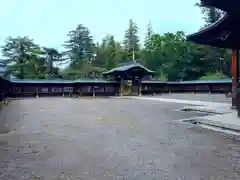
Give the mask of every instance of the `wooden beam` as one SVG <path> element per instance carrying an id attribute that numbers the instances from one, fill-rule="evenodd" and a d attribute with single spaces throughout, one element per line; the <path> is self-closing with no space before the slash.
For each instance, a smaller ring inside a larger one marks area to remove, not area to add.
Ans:
<path id="1" fill-rule="evenodd" d="M 238 66 L 239 63 L 237 62 L 238 60 L 238 56 L 237 58 L 238 53 L 236 52 L 239 50 L 235 49 L 232 49 L 232 92 L 236 95 L 232 97 L 232 108 L 236 108 L 237 104 L 237 94 L 234 93 L 238 93 L 236 91 L 237 84 Z"/>

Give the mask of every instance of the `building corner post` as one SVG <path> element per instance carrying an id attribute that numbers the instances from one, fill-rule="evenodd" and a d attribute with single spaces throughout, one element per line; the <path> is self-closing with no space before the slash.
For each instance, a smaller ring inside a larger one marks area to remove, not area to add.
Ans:
<path id="1" fill-rule="evenodd" d="M 236 108 L 237 104 L 237 95 L 238 97 L 237 92 L 237 78 L 238 72 L 237 74 L 238 68 L 238 56 L 237 58 L 238 54 L 238 50 L 236 49 L 232 49 L 232 92 L 234 95 L 232 98 L 232 108 Z"/>

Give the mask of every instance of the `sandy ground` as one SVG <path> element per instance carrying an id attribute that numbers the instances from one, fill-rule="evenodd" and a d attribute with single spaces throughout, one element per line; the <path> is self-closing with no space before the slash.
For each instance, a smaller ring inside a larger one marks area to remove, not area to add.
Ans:
<path id="1" fill-rule="evenodd" d="M 240 144 L 238 140 L 220 133 L 179 122 L 179 119 L 203 115 L 191 112 L 179 112 L 174 110 L 184 106 L 183 104 L 169 103 L 164 103 L 153 101 L 108 98 L 100 99 L 84 99 L 40 98 L 10 101 L 12 102 L 2 110 L 0 118 L 2 132 L 8 130 L 8 134 L 0 134 L 0 179 L 9 179 L 13 180 L 26 179 L 60 179 L 121 180 L 171 180 L 182 179 L 187 180 L 240 179 Z"/>

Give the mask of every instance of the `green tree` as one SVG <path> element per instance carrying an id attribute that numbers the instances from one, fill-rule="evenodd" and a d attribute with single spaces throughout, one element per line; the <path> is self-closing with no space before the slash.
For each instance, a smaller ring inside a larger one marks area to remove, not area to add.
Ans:
<path id="1" fill-rule="evenodd" d="M 63 55 L 54 48 L 51 48 L 43 47 L 42 50 L 43 48 L 43 53 L 45 57 L 46 61 L 47 71 L 46 73 L 47 77 L 54 77 L 59 76 L 59 69 L 53 66 L 55 62 L 56 63 L 61 62 L 63 61 L 62 56 Z"/>
<path id="2" fill-rule="evenodd" d="M 139 57 L 140 44 L 139 45 L 138 29 L 137 25 L 131 18 L 129 21 L 129 26 L 127 30 L 125 32 L 123 43 L 124 44 L 124 48 L 127 54 L 128 58 L 130 57 L 134 60 Z"/>
<path id="3" fill-rule="evenodd" d="M 64 53 L 69 57 L 71 61 L 70 66 L 80 65 L 80 66 L 84 64 L 85 63 L 84 61 L 88 62 L 91 59 L 94 52 L 94 45 L 92 37 L 90 34 L 89 29 L 81 24 L 79 25 L 78 25 L 76 29 L 69 32 L 68 34 L 69 40 L 65 42 L 64 47 L 68 50 Z"/>
<path id="4" fill-rule="evenodd" d="M 23 79 L 26 74 L 28 73 L 27 69 L 29 69 L 29 66 L 28 66 L 31 62 L 32 58 L 34 54 L 34 51 L 39 49 L 39 46 L 34 43 L 33 40 L 27 37 L 15 37 L 17 38 L 8 37 L 5 42 L 5 43 L 2 47 L 2 53 L 4 57 L 6 62 L 11 68 L 11 69 L 15 76 L 16 76 L 21 79 Z"/>
<path id="5" fill-rule="evenodd" d="M 76 29 L 69 32 L 68 34 L 69 40 L 65 42 L 65 45 L 64 45 L 67 50 L 65 53 L 68 57 L 70 61 L 70 63 L 69 67 L 72 68 L 75 73 L 76 73 L 78 69 L 78 76 L 88 76 L 90 75 L 92 70 L 91 65 L 92 61 L 94 61 L 95 55 L 95 46 L 93 42 L 93 39 L 89 32 L 88 28 L 81 24 L 79 25 L 78 25 Z"/>
<path id="6" fill-rule="evenodd" d="M 8 38 L 5 44 L 2 48 L 2 53 L 4 57 L 4 63 L 12 69 L 14 75 L 20 78 L 24 78 L 39 79 L 59 76 L 60 73 L 67 79 L 76 79 L 84 77 L 93 78 L 97 78 L 101 77 L 102 72 L 114 68 L 123 62 L 131 60 L 134 54 L 134 59 L 139 61 L 148 68 L 156 72 L 156 79 L 164 81 L 168 80 L 171 81 L 192 80 L 208 78 L 220 78 L 216 74 L 222 74 L 227 76 L 231 75 L 230 67 L 231 65 L 231 52 L 223 49 L 219 49 L 200 45 L 186 41 L 186 37 L 184 33 L 180 31 L 173 33 L 169 32 L 164 34 L 159 34 L 153 33 L 151 22 L 147 25 L 146 36 L 144 40 L 144 45 L 141 49 L 138 34 L 138 29 L 136 24 L 130 19 L 128 28 L 125 32 L 124 38 L 122 42 L 116 40 L 113 35 L 107 35 L 99 42 L 95 44 L 88 28 L 81 24 L 76 27 L 76 29 L 68 33 L 68 39 L 63 46 L 67 49 L 64 53 L 60 53 L 55 49 L 47 47 L 42 48 L 27 37 Z M 214 22 L 222 15 L 222 11 L 208 9 L 204 8 L 204 15 L 207 25 Z M 69 64 L 66 68 L 59 70 L 56 64 L 69 62 Z"/>
<path id="7" fill-rule="evenodd" d="M 151 41 L 152 37 L 154 34 L 152 27 L 152 24 L 150 20 L 147 26 L 147 31 L 144 42 L 144 46 L 145 50 L 150 50 L 151 48 Z"/>
<path id="8" fill-rule="evenodd" d="M 122 62 L 124 54 L 123 51 L 123 49 L 120 43 L 116 41 L 115 42 L 114 36 L 110 35 L 106 35 L 108 36 L 105 36 L 100 44 L 98 44 L 97 49 L 97 55 L 94 64 L 94 66 L 104 67 L 102 68 L 106 69 L 110 69 L 114 68 L 121 62 Z"/>
<path id="9" fill-rule="evenodd" d="M 203 15 L 203 17 L 205 21 L 205 26 L 208 26 L 213 23 L 220 19 L 223 15 L 224 13 L 223 11 L 214 7 L 205 7 L 203 3 L 202 2 L 202 1 L 198 2 L 197 1 L 196 6 L 197 6 L 201 8 Z"/>
<path id="10" fill-rule="evenodd" d="M 208 73 L 204 76 L 201 77 L 200 80 L 217 80 L 224 79 L 228 79 L 228 77 L 224 74 L 221 72 L 217 72 L 215 73 Z"/>

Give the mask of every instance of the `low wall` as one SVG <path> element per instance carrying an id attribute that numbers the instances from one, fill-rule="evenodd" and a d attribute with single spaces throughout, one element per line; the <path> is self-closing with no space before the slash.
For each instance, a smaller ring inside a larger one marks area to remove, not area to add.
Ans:
<path id="1" fill-rule="evenodd" d="M 53 81 L 52 82 L 48 81 L 36 81 L 26 82 L 22 81 L 14 82 L 10 82 L 6 80 L 0 79 L 0 102 L 9 97 L 13 98 L 26 97 L 35 97 L 58 96 L 69 96 L 73 97 L 82 96 L 115 96 L 120 94 L 120 82 L 106 82 L 84 82 L 78 83 L 80 82 Z M 142 81 L 141 91 L 143 95 L 155 94 L 170 93 L 222 93 L 226 94 L 231 92 L 232 85 L 231 81 L 227 80 L 221 80 L 217 81 L 196 81 L 174 82 L 169 82 L 147 81 Z"/>
<path id="2" fill-rule="evenodd" d="M 162 83 L 158 82 L 144 81 L 142 83 L 142 94 L 150 94 L 169 93 L 221 93 L 226 94 L 232 91 L 232 85 L 231 81 L 226 80 L 224 81 L 218 80 L 220 81 L 194 81 L 174 82 L 168 82 Z"/>

